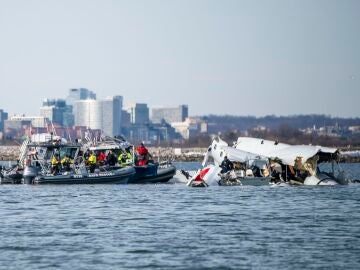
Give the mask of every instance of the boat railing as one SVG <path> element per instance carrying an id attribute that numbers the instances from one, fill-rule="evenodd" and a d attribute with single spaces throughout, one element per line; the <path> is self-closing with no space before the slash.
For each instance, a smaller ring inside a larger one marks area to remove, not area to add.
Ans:
<path id="1" fill-rule="evenodd" d="M 45 175 L 49 174 L 50 170 L 51 172 L 51 167 L 49 163 L 48 163 L 44 160 L 36 160 L 36 162 L 40 165 L 41 171 L 41 173 Z"/>
<path id="2" fill-rule="evenodd" d="M 115 149 L 125 149 L 132 145 L 122 137 L 118 138 L 117 138 L 106 136 L 100 138 L 100 140 L 94 141 L 88 140 L 83 143 L 83 148 L 86 149 L 100 150 Z"/>
<path id="3" fill-rule="evenodd" d="M 72 168 L 76 175 L 77 174 L 88 175 L 89 169 L 89 167 L 87 166 L 82 158 L 83 157 L 78 157 L 78 159 L 72 164 Z M 106 172 L 111 171 L 110 167 L 108 170 L 105 166 L 100 166 L 98 169 L 102 172 Z"/>
<path id="4" fill-rule="evenodd" d="M 22 144 L 20 148 L 19 163 L 20 164 L 24 164 L 24 161 L 26 157 L 27 153 L 27 147 L 30 141 L 29 138 L 26 138 L 26 139 Z"/>

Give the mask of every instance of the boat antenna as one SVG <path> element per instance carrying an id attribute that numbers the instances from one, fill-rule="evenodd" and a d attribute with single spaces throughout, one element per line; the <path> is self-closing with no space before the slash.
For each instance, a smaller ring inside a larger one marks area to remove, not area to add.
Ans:
<path id="1" fill-rule="evenodd" d="M 66 130 L 68 134 L 69 141 L 72 143 L 72 140 L 71 135 L 69 131 L 68 126 L 66 126 Z"/>
<path id="2" fill-rule="evenodd" d="M 51 133 L 49 131 L 49 122 L 48 118 L 44 118 L 46 119 L 45 122 L 46 120 L 46 125 L 47 133 Z"/>
<path id="3" fill-rule="evenodd" d="M 55 136 L 57 136 L 57 134 L 53 123 L 51 120 L 52 129 Z"/>

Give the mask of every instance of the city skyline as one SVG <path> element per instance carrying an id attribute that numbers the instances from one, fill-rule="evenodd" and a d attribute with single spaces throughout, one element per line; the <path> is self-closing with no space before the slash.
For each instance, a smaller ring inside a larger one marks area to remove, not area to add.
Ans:
<path id="1" fill-rule="evenodd" d="M 39 115 L 39 107 L 44 98 L 64 98 L 70 88 L 85 87 L 97 93 L 99 99 L 119 95 L 124 96 L 124 103 L 132 102 L 145 103 L 152 107 L 189 104 L 189 115 L 217 114 L 262 116 L 267 115 L 322 114 L 344 117 L 360 117 L 360 81 L 360 36 L 357 28 L 360 16 L 360 2 L 353 1 L 271 1 L 271 3 L 254 1 L 135 1 L 64 1 L 60 3 L 47 1 L 0 1 L 0 29 L 2 36 L 0 47 L 0 91 L 1 97 L 0 108 L 11 114 Z M 27 98 L 19 98 L 20 94 Z"/>

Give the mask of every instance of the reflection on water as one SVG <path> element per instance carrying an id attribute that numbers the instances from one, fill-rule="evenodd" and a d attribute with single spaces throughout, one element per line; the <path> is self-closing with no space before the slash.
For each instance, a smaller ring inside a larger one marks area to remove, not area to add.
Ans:
<path id="1" fill-rule="evenodd" d="M 48 186 L 0 185 L 0 240 L 0 269 L 38 269 L 42 268 L 81 269 L 122 269 L 126 268 L 169 269 L 302 269 L 314 268 L 333 269 L 358 269 L 360 262 L 360 199 L 360 185 L 353 185 L 337 187 L 212 187 L 205 189 L 188 188 L 182 184 L 164 184 L 160 185 L 118 185 Z M 360 178 L 360 165 L 346 164 L 345 169 L 350 169 L 356 178 Z M 177 167 L 196 170 L 197 164 L 181 164 Z"/>

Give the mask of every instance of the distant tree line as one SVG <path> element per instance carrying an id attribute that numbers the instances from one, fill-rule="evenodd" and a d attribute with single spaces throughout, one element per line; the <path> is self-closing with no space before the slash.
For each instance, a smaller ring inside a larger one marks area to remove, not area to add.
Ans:
<path id="1" fill-rule="evenodd" d="M 333 117 L 325 115 L 305 115 L 283 116 L 278 117 L 273 115 L 264 117 L 244 116 L 235 116 L 225 115 L 225 116 L 211 115 L 202 117 L 208 124 L 208 133 L 192 137 L 188 140 L 183 140 L 175 142 L 162 142 L 162 146 L 185 147 L 208 147 L 211 143 L 213 135 L 218 135 L 231 145 L 241 136 L 247 136 L 260 138 L 292 144 L 305 144 L 320 145 L 332 147 L 351 148 L 360 148 L 360 135 L 339 137 L 325 136 L 320 136 L 316 134 L 305 134 L 298 129 L 312 128 L 315 124 L 316 128 L 328 126 L 337 126 L 341 127 L 360 126 L 360 118 L 347 118 Z M 264 127 L 265 129 L 258 128 L 260 126 Z"/>
<path id="2" fill-rule="evenodd" d="M 292 144 L 319 145 L 331 147 L 350 148 L 360 148 L 360 135 L 348 137 L 320 136 L 316 134 L 305 134 L 301 132 L 296 128 L 285 124 L 275 129 L 266 130 L 262 131 L 249 129 L 248 134 L 251 138 L 252 137 L 262 138 Z"/>
<path id="3" fill-rule="evenodd" d="M 231 145 L 241 136 L 246 136 L 282 142 L 290 144 L 319 145 L 347 149 L 360 149 L 360 135 L 348 137 L 342 137 L 320 136 L 316 134 L 305 134 L 299 131 L 300 130 L 289 125 L 284 124 L 274 129 L 259 130 L 257 129 L 249 129 L 246 133 L 235 129 L 217 133 L 220 137 Z M 186 147 L 207 147 L 211 144 L 212 138 L 215 134 L 211 135 L 200 135 L 186 140 L 179 144 L 179 146 Z"/>
<path id="4" fill-rule="evenodd" d="M 261 117 L 247 116 L 235 116 L 225 115 L 226 116 L 211 115 L 205 116 L 202 118 L 208 122 L 208 130 L 210 134 L 216 134 L 220 132 L 222 133 L 229 130 L 235 130 L 243 132 L 258 126 L 262 126 L 274 130 L 279 128 L 282 126 L 288 126 L 297 129 L 303 129 L 315 126 L 317 127 L 332 126 L 338 125 L 343 127 L 354 126 L 360 126 L 360 118 L 345 118 L 333 117 L 325 115 L 317 115 L 305 115 L 283 116 L 277 116 L 273 115 Z"/>

